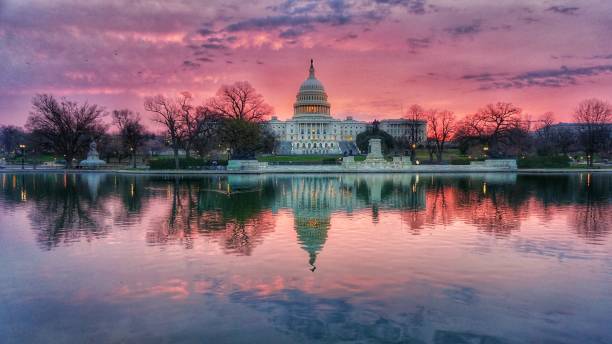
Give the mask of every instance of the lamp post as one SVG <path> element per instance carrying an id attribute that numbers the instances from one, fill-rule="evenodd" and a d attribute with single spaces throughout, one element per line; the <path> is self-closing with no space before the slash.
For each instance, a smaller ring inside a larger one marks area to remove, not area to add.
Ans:
<path id="1" fill-rule="evenodd" d="M 21 167 L 22 171 L 24 169 L 25 159 L 25 151 L 26 145 L 24 144 L 20 144 L 19 147 L 21 150 Z"/>
<path id="2" fill-rule="evenodd" d="M 134 148 L 132 147 L 130 147 L 129 150 L 130 150 L 130 154 L 132 162 L 132 167 L 135 168 L 136 168 L 136 160 L 134 152 Z"/>
<path id="3" fill-rule="evenodd" d="M 485 145 L 483 148 L 483 150 L 485 158 L 489 157 L 488 156 L 488 154 L 487 156 L 489 148 L 488 145 Z"/>

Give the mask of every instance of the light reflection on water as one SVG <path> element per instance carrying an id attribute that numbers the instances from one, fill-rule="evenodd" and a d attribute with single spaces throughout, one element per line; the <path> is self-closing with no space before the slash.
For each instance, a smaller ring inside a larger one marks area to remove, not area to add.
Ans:
<path id="1" fill-rule="evenodd" d="M 612 303 L 611 174 L 522 175 L 510 174 L 466 175 L 406 175 L 146 177 L 93 174 L 1 174 L 0 215 L 0 336 L 3 342 L 207 342 L 344 342 L 475 343 L 612 343 L 609 325 Z"/>

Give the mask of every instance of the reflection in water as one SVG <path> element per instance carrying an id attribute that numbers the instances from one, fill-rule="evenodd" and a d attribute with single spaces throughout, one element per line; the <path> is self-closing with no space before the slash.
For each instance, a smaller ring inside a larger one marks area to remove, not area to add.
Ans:
<path id="1" fill-rule="evenodd" d="M 533 211 L 547 215 L 551 207 L 576 206 L 565 210 L 570 214 L 569 225 L 581 238 L 596 241 L 608 234 L 612 215 L 609 209 L 611 178 L 606 175 L 593 176 L 584 174 L 573 175 L 521 176 L 514 174 L 473 175 L 454 177 L 431 175 L 258 176 L 252 175 L 203 177 L 135 177 L 90 173 L 86 174 L 2 174 L 3 207 L 10 208 L 24 202 L 33 204 L 30 213 L 33 228 L 39 232 L 38 239 L 42 247 L 51 248 L 60 243 L 70 243 L 83 237 L 89 240 L 104 236 L 110 228 L 109 217 L 119 228 L 140 222 L 143 212 L 151 211 L 160 216 L 149 228 L 145 241 L 151 244 L 167 244 L 179 242 L 187 248 L 193 248 L 194 236 L 200 235 L 220 243 L 226 252 L 248 256 L 267 234 L 274 231 L 274 213 L 281 209 L 289 209 L 293 213 L 298 242 L 307 253 L 312 267 L 327 238 L 333 213 L 340 211 L 348 213 L 370 208 L 372 223 L 378 222 L 381 210 L 399 212 L 412 234 L 420 234 L 424 227 L 432 225 L 448 226 L 456 221 L 464 221 L 487 233 L 504 236 L 520 229 L 521 222 Z"/>
<path id="2" fill-rule="evenodd" d="M 278 332 L 298 342 L 478 343 L 575 342 L 579 337 L 588 342 L 610 342 L 603 324 L 612 299 L 604 287 L 612 275 L 609 256 L 612 188 L 611 174 L 519 175 L 514 174 L 454 175 L 419 174 L 363 175 L 240 175 L 204 177 L 170 176 L 127 176 L 91 173 L 83 174 L 1 174 L 0 217 L 14 222 L 23 213 L 23 226 L 37 247 L 24 256 L 15 248 L 5 261 L 21 263 L 8 282 L 0 281 L 0 294 L 15 311 L 8 322 L 0 309 L 0 323 L 18 322 L 27 327 L 28 321 L 18 314 L 39 311 L 52 319 L 49 308 L 69 314 L 74 309 L 83 314 L 79 302 L 110 303 L 134 317 L 152 322 L 147 331 L 153 332 L 160 326 L 150 309 L 171 320 L 183 311 L 186 317 L 211 312 L 217 316 L 243 314 L 248 323 L 258 324 L 262 316 Z M 40 271 L 27 259 L 43 251 L 51 265 L 55 257 L 67 267 L 61 269 L 62 281 L 44 263 Z M 180 338 L 212 338 L 218 333 L 198 322 L 183 330 Z M 104 277 L 89 283 L 81 277 L 95 270 Z M 45 289 L 65 292 L 49 302 Z M 255 333 L 245 333 L 244 341 L 265 339 Z M 66 289 L 64 277 L 83 288 Z M 590 300 L 591 295 L 599 302 L 582 305 L 572 299 Z M 580 285 L 560 283 L 570 278 L 581 279 Z M 84 255 L 86 259 L 64 262 L 71 255 Z M 0 239 L 10 240 L 9 232 L 0 230 Z M 22 339 L 37 330 L 21 332 Z M 13 237 L 16 248 L 24 244 Z M 238 305 L 239 311 L 225 310 Z M 161 334 L 151 340 L 168 338 Z"/>
<path id="3" fill-rule="evenodd" d="M 97 184 L 103 180 L 104 176 L 98 175 L 79 178 L 75 175 L 56 175 L 3 175 L 3 195 L 5 199 L 21 202 L 28 202 L 34 204 L 28 215 L 32 222 L 32 227 L 37 233 L 37 240 L 42 248 L 50 249 L 62 242 L 67 243 L 77 241 L 83 238 L 89 240 L 104 236 L 108 229 L 105 223 L 105 217 L 108 213 L 103 202 L 97 202 Z M 9 201 L 6 206 L 14 206 Z"/>

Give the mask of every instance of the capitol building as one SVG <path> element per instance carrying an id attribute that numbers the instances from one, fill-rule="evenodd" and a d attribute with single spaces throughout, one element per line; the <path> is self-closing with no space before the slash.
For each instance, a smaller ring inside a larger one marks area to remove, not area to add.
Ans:
<path id="1" fill-rule="evenodd" d="M 287 155 L 314 154 L 333 154 L 354 155 L 360 153 L 355 143 L 357 135 L 367 130 L 371 123 L 355 120 L 350 116 L 343 120 L 336 119 L 331 116 L 331 105 L 328 100 L 327 94 L 322 83 L 316 78 L 313 60 L 311 60 L 308 77 L 300 86 L 294 105 L 294 113 L 291 119 L 282 122 L 275 115 L 267 124 L 268 128 L 273 132 L 279 142 L 275 151 L 276 154 Z M 404 119 L 381 120 L 379 127 L 397 139 L 407 136 L 412 126 L 412 121 Z M 419 143 L 426 139 L 426 121 L 418 121 Z"/>

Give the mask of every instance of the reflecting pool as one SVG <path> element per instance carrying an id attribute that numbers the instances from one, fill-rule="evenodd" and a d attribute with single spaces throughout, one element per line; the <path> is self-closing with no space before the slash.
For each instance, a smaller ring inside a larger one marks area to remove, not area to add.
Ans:
<path id="1" fill-rule="evenodd" d="M 255 343 L 328 343 L 333 342 L 388 343 L 612 343 L 612 174 L 581 173 L 550 175 L 492 174 L 451 175 L 447 174 L 220 176 L 205 177 L 137 176 L 90 173 L 84 174 L 0 174 L 0 343 L 156 343 L 160 342 Z"/>

